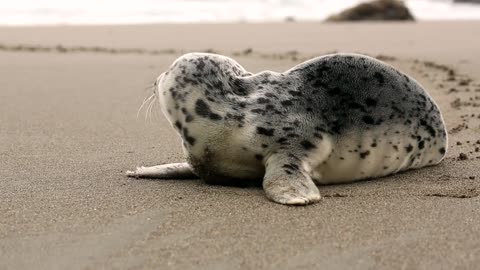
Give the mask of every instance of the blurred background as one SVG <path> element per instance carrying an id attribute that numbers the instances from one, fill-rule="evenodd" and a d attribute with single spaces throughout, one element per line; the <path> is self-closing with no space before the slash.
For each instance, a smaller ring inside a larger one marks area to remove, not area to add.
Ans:
<path id="1" fill-rule="evenodd" d="M 26 25 L 105 24 L 160 23 L 185 23 L 240 22 L 271 22 L 294 21 L 310 21 L 323 20 L 333 14 L 364 1 L 358 0 L 173 0 L 140 0 L 130 1 L 108 0 L 84 0 L 80 1 L 66 0 L 17 0 L 13 1 L 1 0 L 0 5 L 0 25 Z M 404 0 L 416 20 L 480 20 L 480 1 L 474 0 Z"/>

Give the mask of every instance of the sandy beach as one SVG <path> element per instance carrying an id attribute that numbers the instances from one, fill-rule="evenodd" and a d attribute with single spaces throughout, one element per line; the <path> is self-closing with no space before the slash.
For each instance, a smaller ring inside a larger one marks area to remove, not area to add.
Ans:
<path id="1" fill-rule="evenodd" d="M 480 22 L 448 22 L 325 24 L 313 23 L 168 25 L 55 27 L 0 27 L 0 269 L 479 269 L 480 258 Z M 144 121 L 143 114 L 137 120 L 137 110 L 145 97 L 150 94 L 148 87 L 180 54 L 191 51 L 212 51 L 232 56 L 250 71 L 272 70 L 281 72 L 311 57 L 333 52 L 358 52 L 376 57 L 398 68 L 417 79 L 440 105 L 449 131 L 449 149 L 447 157 L 440 165 L 374 180 L 341 185 L 319 186 L 323 198 L 320 203 L 304 207 L 288 207 L 269 202 L 261 189 L 209 186 L 198 180 L 147 180 L 126 178 L 124 172 L 137 166 L 183 161 L 181 141 L 158 110 L 151 120 Z"/>

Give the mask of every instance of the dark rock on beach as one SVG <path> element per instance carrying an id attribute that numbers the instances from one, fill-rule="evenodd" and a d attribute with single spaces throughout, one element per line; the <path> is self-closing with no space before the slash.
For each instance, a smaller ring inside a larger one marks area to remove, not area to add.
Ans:
<path id="1" fill-rule="evenodd" d="M 480 0 L 455 0 L 452 2 L 459 3 L 471 3 L 480 4 Z"/>
<path id="2" fill-rule="evenodd" d="M 361 3 L 356 6 L 347 9 L 343 11 L 338 14 L 333 15 L 326 19 L 327 22 L 354 21 L 414 21 L 414 17 L 406 6 L 403 1 L 393 0 L 376 0 L 371 2 Z"/>

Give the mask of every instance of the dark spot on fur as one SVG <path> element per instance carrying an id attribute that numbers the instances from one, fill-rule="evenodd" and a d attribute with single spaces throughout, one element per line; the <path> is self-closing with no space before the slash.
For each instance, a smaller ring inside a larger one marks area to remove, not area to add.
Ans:
<path id="1" fill-rule="evenodd" d="M 190 122 L 193 121 L 194 117 L 192 115 L 188 114 L 185 119 L 186 122 Z"/>
<path id="2" fill-rule="evenodd" d="M 302 96 L 302 93 L 299 91 L 289 91 L 289 93 L 293 96 Z"/>
<path id="3" fill-rule="evenodd" d="M 307 150 L 310 150 L 317 147 L 309 141 L 305 140 L 299 143 L 303 146 L 303 148 Z"/>
<path id="4" fill-rule="evenodd" d="M 214 113 L 211 113 L 209 116 L 210 119 L 215 120 L 220 120 L 223 118 L 219 115 Z"/>
<path id="5" fill-rule="evenodd" d="M 381 86 L 385 83 L 385 79 L 383 75 L 379 72 L 375 72 L 373 76 L 374 76 L 374 77 L 378 82 L 380 86 L 381 84 Z"/>
<path id="6" fill-rule="evenodd" d="M 196 103 L 195 110 L 195 111 L 199 116 L 213 120 L 221 120 L 222 118 L 221 116 L 217 114 L 212 112 L 208 104 L 203 101 L 202 99 L 198 99 Z"/>
<path id="7" fill-rule="evenodd" d="M 436 133 L 435 129 L 430 125 L 423 119 L 421 119 L 420 122 L 421 125 L 424 126 L 432 137 L 435 137 Z"/>
<path id="8" fill-rule="evenodd" d="M 424 147 L 424 141 L 423 140 L 418 143 L 418 147 L 419 149 L 423 149 Z"/>
<path id="9" fill-rule="evenodd" d="M 203 60 L 203 59 L 200 58 L 198 61 L 197 68 L 201 71 L 203 71 L 205 66 L 205 64 Z"/>
<path id="10" fill-rule="evenodd" d="M 258 114 L 264 114 L 267 112 L 265 110 L 261 109 L 257 109 L 259 108 L 255 109 L 252 109 L 251 112 Z"/>
<path id="11" fill-rule="evenodd" d="M 284 100 L 286 101 L 282 101 L 281 104 L 285 106 L 289 106 L 293 105 L 293 102 L 289 100 Z"/>
<path id="12" fill-rule="evenodd" d="M 405 148 L 407 152 L 408 153 L 412 151 L 413 149 L 413 147 L 410 143 L 409 145 L 405 147 Z"/>
<path id="13" fill-rule="evenodd" d="M 443 147 L 439 149 L 440 154 L 442 154 L 442 155 L 446 153 L 446 149 Z"/>
<path id="14" fill-rule="evenodd" d="M 292 171 L 298 171 L 299 169 L 298 165 L 291 163 L 289 164 L 285 164 L 281 167 L 288 169 Z"/>
<path id="15" fill-rule="evenodd" d="M 373 125 L 375 122 L 375 120 L 370 116 L 366 115 L 362 117 L 363 122 L 369 125 Z"/>
<path id="16" fill-rule="evenodd" d="M 294 168 L 295 170 L 299 170 L 299 169 L 298 165 L 291 163 L 290 162 L 290 166 Z"/>
<path id="17" fill-rule="evenodd" d="M 271 104 L 267 104 L 265 107 L 266 110 L 275 110 L 275 106 Z"/>
<path id="18" fill-rule="evenodd" d="M 257 101 L 257 103 L 262 104 L 269 103 L 270 101 L 269 99 L 265 98 L 261 97 L 263 98 L 258 98 Z"/>
<path id="19" fill-rule="evenodd" d="M 328 86 L 328 85 L 320 80 L 317 80 L 313 82 L 312 86 L 315 88 L 327 88 Z"/>
<path id="20" fill-rule="evenodd" d="M 359 153 L 360 157 L 360 158 L 365 159 L 370 153 L 370 151 L 366 150 L 368 151 L 362 152 Z"/>
<path id="21" fill-rule="evenodd" d="M 365 102 L 368 107 L 376 107 L 377 103 L 377 100 L 370 98 L 366 98 Z"/>
<path id="22" fill-rule="evenodd" d="M 234 119 L 240 122 L 242 122 L 244 120 L 245 116 L 245 114 L 240 114 L 238 115 L 234 115 L 233 118 Z"/>
<path id="23" fill-rule="evenodd" d="M 269 136 L 273 136 L 274 134 L 275 129 L 274 131 L 274 129 L 270 129 L 262 127 L 257 127 L 257 133 L 261 135 Z"/>
<path id="24" fill-rule="evenodd" d="M 193 146 L 195 143 L 196 139 L 193 137 L 189 135 L 189 130 L 187 128 L 183 128 L 183 133 L 182 131 L 184 139 L 191 145 Z"/>

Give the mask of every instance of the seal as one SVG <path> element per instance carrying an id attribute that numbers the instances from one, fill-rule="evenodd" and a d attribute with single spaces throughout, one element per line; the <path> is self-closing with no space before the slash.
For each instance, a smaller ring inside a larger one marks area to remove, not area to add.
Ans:
<path id="1" fill-rule="evenodd" d="M 168 120 L 182 138 L 187 162 L 148 167 L 140 167 L 126 174 L 131 177 L 176 178 L 188 178 L 199 177 L 208 183 L 237 185 L 260 179 L 267 197 L 277 203 L 293 205 L 304 205 L 319 201 L 321 197 L 316 184 L 341 183 L 384 176 L 407 170 L 438 164 L 444 158 L 447 148 L 447 134 L 442 116 L 437 105 L 421 85 L 412 78 L 389 65 L 370 57 L 356 54 L 333 54 L 315 58 L 300 64 L 283 73 L 268 71 L 252 74 L 231 58 L 219 55 L 202 53 L 189 53 L 178 58 L 169 69 L 157 78 L 153 96 Z"/>

